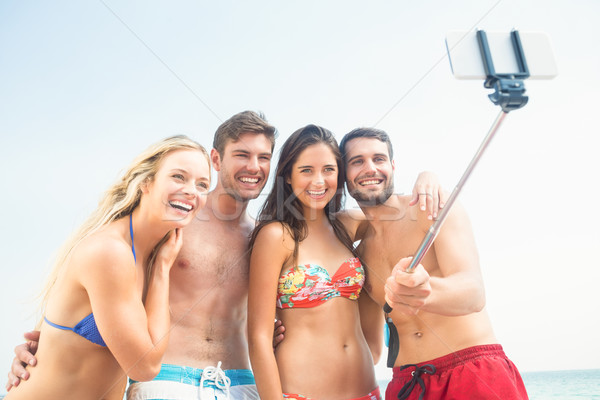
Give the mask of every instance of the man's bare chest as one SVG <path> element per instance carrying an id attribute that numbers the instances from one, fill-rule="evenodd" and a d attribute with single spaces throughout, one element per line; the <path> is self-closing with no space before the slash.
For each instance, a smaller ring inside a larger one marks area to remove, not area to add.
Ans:
<path id="1" fill-rule="evenodd" d="M 403 258 L 413 256 L 424 236 L 415 226 L 400 226 L 393 230 L 381 232 L 378 234 L 367 235 L 361 242 L 358 248 L 359 253 L 367 271 L 367 291 L 372 292 L 375 286 L 383 286 L 386 279 L 390 276 L 395 265 Z"/>
<path id="2" fill-rule="evenodd" d="M 173 267 L 178 275 L 185 276 L 189 279 L 201 279 L 205 282 L 231 280 L 247 282 L 250 252 L 248 248 L 248 240 L 246 236 L 236 232 L 221 232 L 217 230 L 212 232 L 206 231 L 201 233 L 197 232 L 184 238 L 184 243 Z"/>

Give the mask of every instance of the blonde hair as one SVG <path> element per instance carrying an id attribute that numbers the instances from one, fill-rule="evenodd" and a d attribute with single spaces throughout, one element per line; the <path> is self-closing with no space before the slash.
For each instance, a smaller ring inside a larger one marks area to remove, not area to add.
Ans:
<path id="1" fill-rule="evenodd" d="M 88 237 L 102 227 L 131 213 L 139 205 L 142 192 L 142 186 L 152 181 L 166 155 L 176 150 L 196 150 L 201 152 L 206 158 L 209 168 L 209 178 L 211 165 L 208 153 L 203 146 L 184 135 L 177 135 L 162 140 L 152 145 L 134 160 L 120 179 L 105 192 L 97 208 L 60 248 L 54 263 L 52 270 L 40 295 L 41 299 L 40 310 L 42 316 L 51 291 L 51 290 L 74 248 L 83 240 Z M 151 278 L 153 262 L 157 251 L 167 238 L 168 234 L 157 245 L 152 252 L 150 259 L 146 276 L 146 283 Z M 38 321 L 38 328 L 42 322 Z"/>

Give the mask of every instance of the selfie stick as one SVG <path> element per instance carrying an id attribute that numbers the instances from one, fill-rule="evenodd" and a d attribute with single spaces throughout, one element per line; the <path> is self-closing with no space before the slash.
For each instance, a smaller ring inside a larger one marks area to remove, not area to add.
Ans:
<path id="1" fill-rule="evenodd" d="M 411 272 L 421 261 L 432 245 L 442 225 L 455 201 L 479 160 L 493 138 L 508 112 L 521 108 L 527 104 L 528 98 L 525 94 L 525 89 L 523 80 L 529 77 L 529 72 L 518 31 L 512 30 L 511 37 L 519 72 L 510 74 L 500 74 L 496 73 L 490 51 L 486 33 L 482 30 L 477 30 L 477 38 L 486 74 L 484 88 L 494 88 L 495 92 L 487 96 L 496 105 L 501 106 L 501 110 L 485 138 L 458 183 L 455 187 L 436 221 L 432 224 L 405 272 Z M 388 367 L 393 367 L 397 354 L 397 343 L 394 356 L 390 339 L 390 352 L 388 356 Z M 386 302 L 383 308 L 384 312 L 388 314 L 393 310 Z M 389 326 L 392 320 L 386 314 L 386 320 Z"/>

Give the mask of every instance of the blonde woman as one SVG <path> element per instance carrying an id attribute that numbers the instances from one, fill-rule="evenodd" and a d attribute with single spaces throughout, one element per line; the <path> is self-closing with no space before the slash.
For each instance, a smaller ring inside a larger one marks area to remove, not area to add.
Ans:
<path id="1" fill-rule="evenodd" d="M 41 398 L 122 399 L 127 375 L 138 381 L 150 380 L 160 371 L 161 359 L 167 345 L 170 323 L 168 302 L 170 268 L 182 244 L 182 228 L 190 222 L 199 208 L 204 206 L 210 183 L 210 164 L 205 148 L 184 136 L 176 136 L 164 140 L 152 146 L 137 158 L 119 181 L 107 191 L 98 208 L 64 246 L 58 258 L 44 294 L 40 341 L 36 356 L 38 360 L 37 366 L 28 368 L 31 378 L 9 391 L 6 400 Z"/>

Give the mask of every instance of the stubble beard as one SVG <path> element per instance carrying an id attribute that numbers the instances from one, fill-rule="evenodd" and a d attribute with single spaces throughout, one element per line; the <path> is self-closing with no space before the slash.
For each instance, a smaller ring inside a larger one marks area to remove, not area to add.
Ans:
<path id="1" fill-rule="evenodd" d="M 231 177 L 227 174 L 223 174 L 221 181 L 222 186 L 226 193 L 232 197 L 239 202 L 246 203 L 254 199 L 258 198 L 264 187 L 264 185 L 256 192 L 254 192 L 250 195 L 244 195 L 241 190 L 236 189 L 237 180 Z"/>
<path id="2" fill-rule="evenodd" d="M 361 207 L 373 207 L 378 206 L 383 204 L 391 197 L 394 192 L 394 187 L 393 182 L 390 181 L 384 188 L 381 192 L 377 193 L 362 192 L 359 188 L 349 192 L 350 196 L 354 198 Z M 358 183 L 355 187 L 359 187 Z"/>

